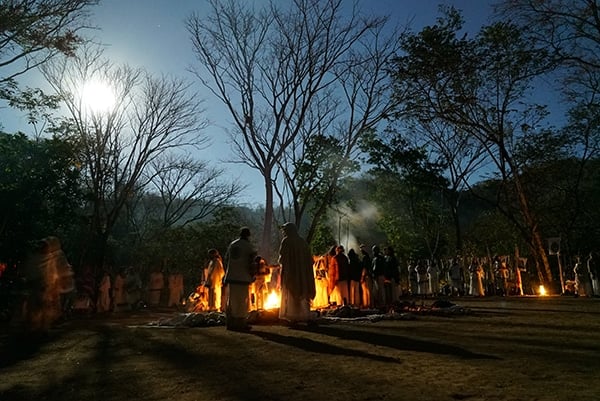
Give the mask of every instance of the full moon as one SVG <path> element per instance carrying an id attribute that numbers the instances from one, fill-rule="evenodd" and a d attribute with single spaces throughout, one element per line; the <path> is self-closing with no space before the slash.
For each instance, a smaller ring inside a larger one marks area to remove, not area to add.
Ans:
<path id="1" fill-rule="evenodd" d="M 111 86 L 104 82 L 95 80 L 86 82 L 82 87 L 81 92 L 81 99 L 82 103 L 86 108 L 89 111 L 93 113 L 102 113 L 111 111 L 115 104 L 115 95 Z"/>

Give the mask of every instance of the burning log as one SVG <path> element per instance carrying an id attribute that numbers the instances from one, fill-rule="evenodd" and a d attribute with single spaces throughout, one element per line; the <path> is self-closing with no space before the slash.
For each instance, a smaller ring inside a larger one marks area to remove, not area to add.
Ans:
<path id="1" fill-rule="evenodd" d="M 184 302 L 185 310 L 188 312 L 199 312 L 208 311 L 208 289 L 203 285 L 197 286 L 195 291 L 190 294 Z"/>

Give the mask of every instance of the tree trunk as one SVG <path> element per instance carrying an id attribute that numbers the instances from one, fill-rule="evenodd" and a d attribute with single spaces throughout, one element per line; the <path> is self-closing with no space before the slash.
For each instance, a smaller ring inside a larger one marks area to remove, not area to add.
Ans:
<path id="1" fill-rule="evenodd" d="M 270 174 L 264 174 L 265 192 L 265 207 L 262 236 L 259 247 L 259 254 L 267 260 L 273 260 L 273 264 L 277 261 L 271 258 L 277 258 L 276 251 L 272 249 L 272 231 L 274 211 L 273 208 L 273 189 Z"/>
<path id="2" fill-rule="evenodd" d="M 541 282 L 541 284 L 546 286 L 550 290 L 552 286 L 553 279 L 549 263 L 538 228 L 537 223 L 533 217 L 528 202 L 528 200 L 521 183 L 519 177 L 515 177 L 514 182 L 518 198 L 520 208 L 525 224 L 530 230 L 530 239 L 531 249 L 536 261 L 536 265 Z"/>
<path id="3" fill-rule="evenodd" d="M 460 219 L 458 211 L 458 209 L 454 204 L 451 208 L 451 211 L 454 224 L 455 234 L 455 250 L 457 254 L 462 254 L 462 250 L 463 246 L 462 241 L 462 233 L 460 225 Z"/>

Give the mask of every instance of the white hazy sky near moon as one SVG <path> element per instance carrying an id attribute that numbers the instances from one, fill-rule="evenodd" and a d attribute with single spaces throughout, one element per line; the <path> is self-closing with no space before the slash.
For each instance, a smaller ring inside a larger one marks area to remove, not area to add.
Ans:
<path id="1" fill-rule="evenodd" d="M 191 41 L 184 22 L 193 11 L 201 15 L 208 9 L 206 1 L 188 0 L 101 0 L 99 5 L 93 8 L 92 23 L 99 28 L 92 33 L 99 41 L 107 45 L 106 55 L 117 63 L 126 63 L 136 67 L 142 67 L 156 74 L 171 74 L 197 84 L 196 89 L 201 97 L 206 99 L 206 116 L 213 124 L 207 129 L 212 139 L 212 146 L 204 151 L 198 157 L 218 164 L 227 170 L 227 175 L 250 186 L 238 200 L 243 204 L 255 205 L 264 203 L 264 185 L 261 176 L 243 164 L 219 164 L 223 160 L 227 160 L 233 157 L 227 144 L 224 128 L 228 126 L 230 119 L 219 102 L 210 98 L 208 91 L 200 86 L 194 76 L 188 72 L 188 67 L 195 62 Z M 401 27 L 411 20 L 411 28 L 416 31 L 423 26 L 433 24 L 439 15 L 438 8 L 442 2 L 430 0 L 358 0 L 359 7 L 370 13 L 387 15 Z M 486 23 L 491 11 L 490 0 L 455 0 L 442 3 L 454 6 L 463 12 L 467 28 L 472 27 L 474 35 L 479 26 Z M 22 131 L 29 133 L 25 118 L 15 111 L 5 108 L 0 108 L 0 121 L 6 132 Z M 30 86 L 45 87 L 38 74 L 32 72 L 20 79 L 22 83 Z M 346 0 L 350 8 L 353 0 Z"/>

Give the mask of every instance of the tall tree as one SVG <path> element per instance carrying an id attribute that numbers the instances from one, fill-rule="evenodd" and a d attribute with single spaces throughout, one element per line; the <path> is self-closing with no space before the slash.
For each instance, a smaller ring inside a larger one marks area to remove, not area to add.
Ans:
<path id="1" fill-rule="evenodd" d="M 467 132 L 463 131 L 441 119 L 425 120 L 400 113 L 396 118 L 397 122 L 393 126 L 394 134 L 404 138 L 414 148 L 427 150 L 426 156 L 430 161 L 430 166 L 435 166 L 446 179 L 429 182 L 430 183 L 444 185 L 436 189 L 442 193 L 447 204 L 453 221 L 455 250 L 458 254 L 462 254 L 463 246 L 461 215 L 461 203 L 462 195 L 469 187 L 477 175 L 480 174 L 488 161 L 484 146 Z"/>
<path id="2" fill-rule="evenodd" d="M 466 132 L 483 145 L 503 184 L 495 202 L 499 210 L 514 223 L 528 244 L 542 282 L 550 284 L 553 280 L 537 218 L 531 207 L 521 176 L 523 166 L 515 156 L 515 147 L 519 142 L 537 134 L 546 114 L 545 109 L 530 100 L 530 89 L 536 78 L 548 71 L 551 64 L 545 52 L 526 39 L 515 25 L 503 22 L 484 27 L 473 40 L 461 32 L 463 22 L 460 13 L 454 9 L 448 9 L 444 17 L 438 19 L 437 25 L 426 27 L 418 34 L 406 35 L 402 40 L 405 54 L 395 60 L 393 69 L 397 90 L 407 101 L 403 102 L 401 112 L 425 121 L 440 120 L 452 125 L 457 131 Z"/>
<path id="3" fill-rule="evenodd" d="M 346 57 L 346 61 L 333 70 L 338 80 L 325 95 L 317 95 L 318 101 L 305 121 L 305 125 L 292 145 L 287 148 L 278 164 L 278 170 L 284 178 L 283 185 L 290 193 L 286 206 L 291 205 L 295 222 L 300 227 L 306 218 L 308 228 L 306 237 L 310 241 L 315 233 L 319 224 L 331 206 L 337 202 L 336 198 L 341 182 L 351 174 L 359 169 L 360 140 L 378 127 L 383 120 L 389 116 L 393 109 L 396 100 L 392 95 L 389 76 L 387 69 L 390 60 L 398 52 L 397 30 L 382 23 L 369 29 Z M 275 180 L 275 185 L 279 192 L 279 182 Z"/>
<path id="4" fill-rule="evenodd" d="M 361 146 L 368 154 L 367 162 L 373 167 L 369 172 L 374 182 L 371 197 L 382 210 L 380 224 L 384 227 L 389 239 L 393 243 L 399 254 L 405 257 L 416 256 L 433 258 L 439 256 L 447 241 L 444 230 L 447 210 L 441 195 L 442 191 L 447 188 L 448 182 L 441 174 L 441 166 L 431 162 L 425 147 L 416 147 L 404 137 L 393 130 L 376 135 L 372 134 L 363 139 Z"/>
<path id="5" fill-rule="evenodd" d="M 206 124 L 202 117 L 201 103 L 182 80 L 163 76 L 155 77 L 126 65 L 117 66 L 104 59 L 101 51 L 96 48 L 86 47 L 76 57 L 63 59 L 44 66 L 43 71 L 50 84 L 63 98 L 65 106 L 70 115 L 61 128 L 72 134 L 81 146 L 80 160 L 84 174 L 88 200 L 90 238 L 83 244 L 90 246 L 86 262 L 98 267 L 102 265 L 109 236 L 127 201 L 134 195 L 135 191 L 146 187 L 154 175 L 147 175 L 150 165 L 170 153 L 183 152 L 187 149 L 200 149 L 208 139 L 201 133 Z M 100 87 L 93 95 L 98 96 L 102 91 L 111 92 L 113 97 L 101 110 L 89 106 L 82 89 L 91 82 Z"/>
<path id="6" fill-rule="evenodd" d="M 260 250 L 263 255 L 270 254 L 274 205 L 273 185 L 277 166 L 287 150 L 309 126 L 316 128 L 340 113 L 339 106 L 332 97 L 340 82 L 340 73 L 346 70 L 349 75 L 353 59 L 353 51 L 370 30 L 378 27 L 383 23 L 383 19 L 361 17 L 355 8 L 348 11 L 342 0 L 296 0 L 285 6 L 273 1 L 266 7 L 256 11 L 241 3 L 233 0 L 223 1 L 209 0 L 213 10 L 207 18 L 194 13 L 186 22 L 199 64 L 194 70 L 199 79 L 226 107 L 233 118 L 234 125 L 231 131 L 232 144 L 239 161 L 259 171 L 264 178 L 265 196 L 265 215 Z M 318 120 L 309 121 L 316 116 Z"/>
<path id="7" fill-rule="evenodd" d="M 166 228 L 176 225 L 185 225 L 202 219 L 210 215 L 219 209 L 229 204 L 242 189 L 242 185 L 236 182 L 227 183 L 222 180 L 224 173 L 222 169 L 210 167 L 207 162 L 196 160 L 189 155 L 183 157 L 179 155 L 167 155 L 154 160 L 144 174 L 147 178 L 148 183 L 147 190 L 148 194 L 156 193 L 161 201 L 159 227 Z"/>
<path id="8" fill-rule="evenodd" d="M 98 0 L 5 0 L 0 3 L 0 99 L 7 99 L 17 103 L 20 101 L 19 90 L 14 79 L 30 70 L 36 68 L 59 54 L 73 55 L 75 48 L 84 41 L 80 33 L 86 27 L 90 6 L 97 4 Z"/>
<path id="9" fill-rule="evenodd" d="M 76 153 L 72 142 L 58 138 L 44 139 L 40 138 L 32 139 L 21 133 L 12 135 L 0 133 L 0 228 L 0 261 L 15 263 L 22 261 L 29 242 L 50 235 L 65 235 L 77 220 L 78 212 L 82 199 L 80 188 L 80 172 L 77 164 Z"/>
<path id="10" fill-rule="evenodd" d="M 518 24 L 528 38 L 539 46 L 546 48 L 560 67 L 553 82 L 558 84 L 557 90 L 562 92 L 568 112 L 563 134 L 567 136 L 568 154 L 579 162 L 577 172 L 571 176 L 568 192 L 571 205 L 563 211 L 569 216 L 565 228 L 567 232 L 579 224 L 583 212 L 583 199 L 581 193 L 589 163 L 598 158 L 600 154 L 600 103 L 597 98 L 600 93 L 600 8 L 597 0 L 550 0 L 546 1 L 520 0 L 504 0 L 497 5 L 497 11 L 500 16 L 510 19 Z"/>

